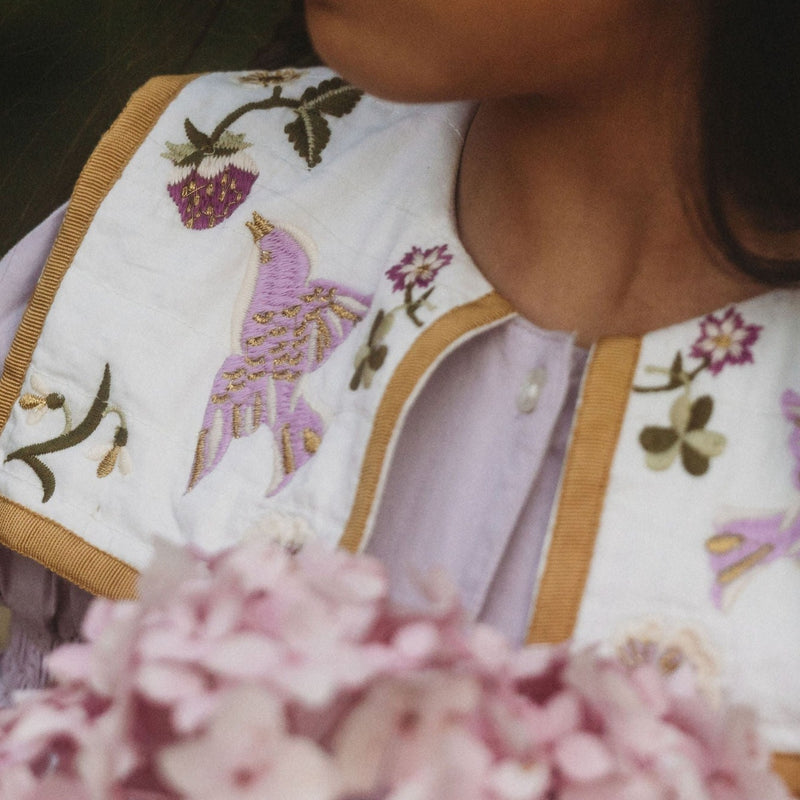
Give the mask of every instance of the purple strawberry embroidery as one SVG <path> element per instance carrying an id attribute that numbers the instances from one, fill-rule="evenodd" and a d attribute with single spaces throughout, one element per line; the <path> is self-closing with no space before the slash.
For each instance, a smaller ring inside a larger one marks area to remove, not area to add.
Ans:
<path id="1" fill-rule="evenodd" d="M 173 174 L 167 188 L 170 195 L 178 208 L 183 224 L 188 228 L 201 230 L 213 227 L 229 217 L 248 195 L 258 175 L 258 170 L 255 163 L 244 150 L 252 145 L 244 140 L 244 135 L 224 131 L 214 143 L 186 120 L 185 127 L 190 143 L 176 145 L 170 142 L 165 143 L 169 151 L 163 155 L 172 161 L 174 166 Z"/>
<path id="2" fill-rule="evenodd" d="M 309 279 L 310 264 L 306 252 L 294 236 L 255 213 L 247 225 L 254 238 L 256 250 L 245 283 L 253 288 L 240 327 L 237 320 L 233 354 L 225 359 L 214 380 L 197 443 L 195 457 L 188 486 L 188 491 L 217 467 L 234 439 L 245 438 L 265 424 L 275 437 L 277 456 L 273 479 L 267 494 L 274 494 L 287 485 L 297 471 L 313 457 L 322 441 L 325 430 L 323 420 L 302 394 L 302 377 L 319 368 L 347 337 L 369 307 L 372 298 L 330 281 Z"/>
<path id="3" fill-rule="evenodd" d="M 246 199 L 259 173 L 255 161 L 244 151 L 253 144 L 246 141 L 244 134 L 231 132 L 229 128 L 244 115 L 253 111 L 277 108 L 290 109 L 296 117 L 284 126 L 284 131 L 299 156 L 312 168 L 321 162 L 322 154 L 330 139 L 331 131 L 326 116 L 341 117 L 351 112 L 364 93 L 337 77 L 324 80 L 317 86 L 307 86 L 299 99 L 282 97 L 282 85 L 275 86 L 270 97 L 245 104 L 228 114 L 210 134 L 203 133 L 188 119 L 183 123 L 187 141 L 180 143 L 166 142 L 166 151 L 162 155 L 173 163 L 174 171 L 168 185 L 168 192 L 178 208 L 183 223 L 188 229 L 199 230 L 211 228 L 226 220 Z"/>

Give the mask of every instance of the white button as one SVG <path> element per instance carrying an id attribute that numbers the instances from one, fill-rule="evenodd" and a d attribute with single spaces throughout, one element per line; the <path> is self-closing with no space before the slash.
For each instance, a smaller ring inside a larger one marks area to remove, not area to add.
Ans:
<path id="1" fill-rule="evenodd" d="M 519 411 L 523 413 L 532 413 L 536 408 L 543 388 L 546 382 L 547 374 L 545 369 L 540 367 L 533 370 L 529 373 L 524 383 L 517 396 L 517 406 Z"/>

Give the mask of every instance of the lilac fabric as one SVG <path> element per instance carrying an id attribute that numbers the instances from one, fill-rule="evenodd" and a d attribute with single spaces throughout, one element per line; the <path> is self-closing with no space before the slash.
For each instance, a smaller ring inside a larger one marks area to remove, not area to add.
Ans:
<path id="1" fill-rule="evenodd" d="M 57 644 L 78 638 L 81 621 L 90 600 L 90 595 L 57 576 L 37 563 L 0 546 L 0 600 L 11 609 L 11 625 L 9 641 L 0 661 L 0 704 L 7 705 L 14 690 L 40 687 L 47 680 L 42 658 Z M 0 262 L 0 365 L 4 363 L 14 335 L 62 222 L 65 210 L 63 205 L 15 246 Z"/>
<path id="2" fill-rule="evenodd" d="M 385 561 L 397 601 L 412 605 L 419 602 L 418 580 L 429 568 L 441 568 L 458 586 L 464 603 L 473 617 L 489 622 L 518 643 L 524 640 L 542 547 L 566 449 L 586 353 L 573 345 L 570 334 L 543 332 L 520 317 L 470 339 L 446 357 L 422 389 L 403 425 L 368 550 Z M 535 409 L 522 411 L 517 403 L 535 369 L 541 384 Z"/>
<path id="3" fill-rule="evenodd" d="M 456 582 L 470 615 L 495 625 L 517 643 L 524 640 L 543 545 L 565 453 L 586 356 L 568 334 L 541 331 L 524 319 L 516 318 L 470 338 L 447 356 L 435 369 L 405 418 L 377 517 L 376 531 L 366 550 L 386 560 L 398 602 L 419 603 L 418 578 L 433 567 L 442 568 Z M 75 638 L 90 596 L 31 561 L 0 547 L 0 598 L 12 611 L 11 641 L 1 660 L 0 701 L 13 689 L 41 685 L 46 678 L 41 659 L 55 644 Z M 4 361 L 16 328 L 63 219 L 63 206 L 0 260 L 0 360 Z"/>

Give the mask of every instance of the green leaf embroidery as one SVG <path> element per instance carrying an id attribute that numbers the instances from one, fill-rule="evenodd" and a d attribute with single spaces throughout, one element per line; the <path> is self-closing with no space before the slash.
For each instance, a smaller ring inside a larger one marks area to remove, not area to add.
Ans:
<path id="1" fill-rule="evenodd" d="M 322 152 L 330 140 L 330 128 L 326 120 L 319 112 L 300 107 L 297 111 L 297 119 L 285 126 L 284 130 L 297 153 L 304 159 L 311 169 L 321 162 L 321 156 Z"/>
<path id="2" fill-rule="evenodd" d="M 88 439 L 97 429 L 107 413 L 115 413 L 120 419 L 120 424 L 117 428 L 112 448 L 124 446 L 128 436 L 123 414 L 118 408 L 109 406 L 111 380 L 110 367 L 106 363 L 103 375 L 95 397 L 84 419 L 75 428 L 71 427 L 71 417 L 65 403 L 61 403 L 67 422 L 66 429 L 60 435 L 41 442 L 19 448 L 8 455 L 4 461 L 19 460 L 28 465 L 41 482 L 43 490 L 42 502 L 46 503 L 52 496 L 56 487 L 56 481 L 53 472 L 39 457 L 72 448 Z M 24 400 L 30 395 L 23 395 L 19 402 L 22 407 L 26 407 Z"/>
<path id="3" fill-rule="evenodd" d="M 357 89 L 348 84 L 342 78 L 333 78 L 321 82 L 317 87 L 308 87 L 300 97 L 300 109 L 313 110 L 336 117 L 341 117 L 349 113 L 353 110 L 363 94 L 362 90 Z"/>

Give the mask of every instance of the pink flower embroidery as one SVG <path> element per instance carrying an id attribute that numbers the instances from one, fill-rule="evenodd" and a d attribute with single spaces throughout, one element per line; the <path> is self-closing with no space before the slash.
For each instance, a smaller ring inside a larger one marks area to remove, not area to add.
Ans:
<path id="1" fill-rule="evenodd" d="M 393 282 L 393 291 L 402 291 L 414 287 L 426 287 L 433 281 L 438 272 L 452 262 L 452 255 L 447 252 L 447 244 L 424 250 L 415 246 L 396 264 L 387 270 L 386 274 Z"/>
<path id="2" fill-rule="evenodd" d="M 753 362 L 751 347 L 758 339 L 762 326 L 753 324 L 746 324 L 742 316 L 731 306 L 721 318 L 709 313 L 700 324 L 701 332 L 691 350 L 691 355 L 708 361 L 708 367 L 713 375 L 717 375 L 726 364 L 744 364 Z"/>

